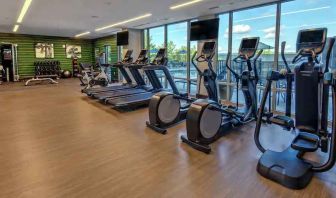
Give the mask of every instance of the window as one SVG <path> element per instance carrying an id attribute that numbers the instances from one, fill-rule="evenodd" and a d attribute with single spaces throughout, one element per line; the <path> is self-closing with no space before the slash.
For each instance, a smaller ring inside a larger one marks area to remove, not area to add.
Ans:
<path id="1" fill-rule="evenodd" d="M 143 43 L 144 49 L 148 49 L 148 29 L 145 29 L 143 32 Z"/>
<path id="2" fill-rule="evenodd" d="M 258 96 L 258 100 L 260 101 L 263 90 L 262 88 L 265 84 L 266 75 L 268 71 L 272 70 L 274 62 L 275 31 L 276 17 L 276 5 L 272 5 L 236 12 L 233 13 L 232 42 L 232 56 L 235 57 L 237 56 L 241 40 L 246 37 L 260 37 L 259 46 L 258 45 L 259 50 L 263 49 L 263 53 L 257 62 L 257 68 L 260 79 L 258 84 L 258 88 L 257 92 Z M 232 62 L 231 66 L 239 74 L 246 69 L 246 64 Z M 236 91 L 235 87 L 233 90 L 230 90 L 230 95 L 232 95 L 231 101 L 236 102 Z M 244 98 L 239 95 L 239 102 L 242 103 L 244 102 Z M 231 82 L 235 82 L 234 78 L 231 74 Z"/>
<path id="3" fill-rule="evenodd" d="M 190 41 L 190 59 L 191 61 L 189 65 L 190 65 L 190 94 L 194 96 L 198 93 L 197 87 L 198 89 L 197 81 L 198 73 L 195 67 L 192 63 L 192 57 L 197 50 L 198 42 L 196 41 Z"/>
<path id="4" fill-rule="evenodd" d="M 105 64 L 112 64 L 112 57 L 111 46 L 109 45 L 105 45 L 104 48 L 104 52 L 105 58 L 104 56 L 105 60 Z M 106 71 L 105 71 L 110 81 L 111 79 L 112 81 L 112 74 L 111 67 L 106 68 Z"/>
<path id="5" fill-rule="evenodd" d="M 284 3 L 282 3 L 281 16 L 280 42 L 286 41 L 286 49 L 285 53 L 288 63 L 290 63 L 296 53 L 296 45 L 297 35 L 300 29 L 316 28 L 328 28 L 328 37 L 336 36 L 336 1 L 332 0 L 316 0 L 312 1 L 302 0 L 297 0 Z M 285 111 L 285 94 L 281 88 L 285 88 L 285 84 L 283 85 L 279 84 L 278 87 L 277 96 L 276 100 L 277 110 L 281 111 Z M 279 61 L 279 69 L 284 68 L 284 64 L 280 56 Z M 295 113 L 294 110 L 295 103 L 294 96 L 295 93 L 293 89 L 293 98 L 292 113 Z M 332 58 L 331 63 L 335 62 L 336 55 L 336 51 L 334 50 Z M 329 117 L 331 120 L 331 105 L 329 105 Z M 335 64 L 331 64 L 331 68 L 335 70 Z M 290 64 L 290 67 L 293 69 L 296 65 Z"/>
<path id="6" fill-rule="evenodd" d="M 105 58 L 105 63 L 107 64 L 111 64 L 112 62 L 112 56 L 111 47 L 110 45 L 106 45 L 104 46 Z"/>
<path id="7" fill-rule="evenodd" d="M 187 22 L 183 22 L 183 23 L 174 24 L 170 25 L 167 26 L 167 47 L 168 63 L 168 67 L 173 78 L 179 90 L 187 92 L 187 51 L 188 53 L 187 46 L 187 26 L 188 28 Z"/>
<path id="8" fill-rule="evenodd" d="M 229 14 L 221 14 L 223 15 L 219 15 L 220 22 L 219 27 L 218 48 L 218 55 L 217 70 L 218 88 L 218 92 L 220 99 L 226 100 L 227 98 L 227 89 L 229 85 L 228 86 L 227 79 L 227 74 L 226 61 L 228 52 L 229 32 Z"/>
<path id="9" fill-rule="evenodd" d="M 164 26 L 159 27 L 150 29 L 149 30 L 149 44 L 150 56 L 151 60 L 155 57 L 159 49 L 165 47 L 165 33 Z"/>

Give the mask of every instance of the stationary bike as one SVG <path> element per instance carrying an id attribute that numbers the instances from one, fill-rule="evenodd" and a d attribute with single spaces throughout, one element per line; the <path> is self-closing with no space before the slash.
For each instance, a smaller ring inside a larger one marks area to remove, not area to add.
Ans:
<path id="1" fill-rule="evenodd" d="M 242 112 L 235 108 L 224 106 L 220 103 L 220 99 L 218 98 L 217 89 L 213 89 L 215 98 L 197 100 L 191 105 L 187 113 L 186 121 L 187 131 L 187 136 L 181 136 L 182 141 L 195 149 L 208 154 L 212 151 L 209 145 L 224 135 L 229 130 L 236 126 L 245 124 L 254 119 L 257 111 L 256 86 L 257 84 L 256 69 L 252 69 L 251 59 L 255 56 L 258 46 L 259 38 L 245 38 L 241 43 L 238 57 L 233 60 L 238 61 L 238 59 L 247 63 L 248 69 L 240 75 L 234 72 L 236 79 L 240 79 L 245 99 L 245 110 Z M 229 70 L 233 72 L 233 70 L 228 66 L 231 54 L 227 54 L 226 64 Z M 255 59 L 258 59 L 262 52 L 262 49 L 257 55 Z M 207 84 L 208 79 L 204 78 L 205 84 Z"/>
<path id="2" fill-rule="evenodd" d="M 257 165 L 257 170 L 259 174 L 284 186 L 293 189 L 301 189 L 306 187 L 310 182 L 313 176 L 314 172 L 325 172 L 331 169 L 334 165 L 336 161 L 336 111 L 335 107 L 336 103 L 336 73 L 329 70 L 329 62 L 335 39 L 331 38 L 328 46 L 325 67 L 319 62 L 318 58 L 322 53 L 327 41 L 327 28 L 315 29 L 301 30 L 298 35 L 297 44 L 297 54 L 291 63 L 296 64 L 294 72 L 291 72 L 284 55 L 285 43 L 282 46 L 282 56 L 287 69 L 279 71 L 272 71 L 268 73 L 267 82 L 260 107 L 259 115 L 257 120 L 254 139 L 259 150 L 263 153 Z M 266 149 L 260 142 L 260 130 L 263 122 L 260 117 L 265 106 L 268 94 L 271 90 L 273 82 L 287 81 L 286 95 L 286 115 L 275 115 L 270 120 L 270 124 L 275 124 L 289 131 L 293 130 L 296 134 L 289 147 L 282 152 L 278 152 Z M 307 153 L 315 153 L 320 151 L 326 154 L 327 159 L 322 162 L 309 160 L 303 157 Z M 329 97 L 330 87 L 332 91 L 332 129 L 328 129 L 328 113 Z M 291 116 L 291 105 L 292 83 L 295 77 L 295 121 Z"/>
<path id="3" fill-rule="evenodd" d="M 146 122 L 146 125 L 153 130 L 162 134 L 166 134 L 167 130 L 166 129 L 171 126 L 180 122 L 185 119 L 188 110 L 192 102 L 196 100 L 195 98 L 188 97 L 188 95 L 183 93 L 161 92 L 156 94 L 151 98 L 149 106 L 149 121 Z M 196 69 L 200 77 L 205 79 L 206 84 L 205 85 L 208 93 L 208 97 L 211 99 L 217 98 L 217 89 L 215 80 L 217 76 L 212 66 L 212 60 L 215 54 L 215 50 L 216 42 L 205 42 L 202 49 L 201 53 L 196 59 L 198 63 L 206 62 L 208 65 L 208 69 L 201 71 L 195 62 L 197 52 L 195 52 L 192 58 L 192 63 Z"/>
<path id="4" fill-rule="evenodd" d="M 87 86 L 83 89 L 88 89 L 93 87 L 96 86 L 100 86 L 105 87 L 109 85 L 109 79 L 106 72 L 107 70 L 110 66 L 109 64 L 102 64 L 100 65 L 100 69 L 98 73 L 94 71 L 93 66 L 85 64 L 80 64 L 81 69 L 82 69 L 81 73 L 83 74 L 77 76 L 81 82 L 82 87 L 83 86 Z"/>

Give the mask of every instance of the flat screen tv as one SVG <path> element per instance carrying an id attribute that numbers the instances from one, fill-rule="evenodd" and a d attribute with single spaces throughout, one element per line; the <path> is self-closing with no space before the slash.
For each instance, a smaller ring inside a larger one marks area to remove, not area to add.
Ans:
<path id="1" fill-rule="evenodd" d="M 219 21 L 219 17 L 215 19 L 206 20 L 193 22 L 191 23 L 190 36 L 190 40 L 193 41 L 203 40 L 216 39 L 218 38 Z"/>
<path id="2" fill-rule="evenodd" d="M 122 32 L 118 32 L 117 35 L 117 45 L 120 46 L 128 45 L 129 41 L 128 43 L 129 39 L 129 33 L 128 31 L 124 31 Z"/>

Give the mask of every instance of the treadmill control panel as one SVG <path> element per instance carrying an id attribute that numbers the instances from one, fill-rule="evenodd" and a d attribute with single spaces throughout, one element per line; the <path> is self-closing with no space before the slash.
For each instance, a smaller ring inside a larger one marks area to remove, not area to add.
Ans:
<path id="1" fill-rule="evenodd" d="M 157 54 L 152 63 L 152 64 L 159 65 L 164 65 L 164 63 L 166 60 L 166 50 L 165 48 L 161 48 L 157 53 Z"/>
<path id="2" fill-rule="evenodd" d="M 147 51 L 146 49 L 142 49 L 136 61 L 135 60 L 135 64 L 142 64 L 146 63 L 148 59 L 147 55 Z"/>
<path id="3" fill-rule="evenodd" d="M 127 50 L 126 54 L 125 55 L 123 60 L 121 61 L 124 62 L 129 62 L 133 60 L 132 56 L 133 50 Z"/>

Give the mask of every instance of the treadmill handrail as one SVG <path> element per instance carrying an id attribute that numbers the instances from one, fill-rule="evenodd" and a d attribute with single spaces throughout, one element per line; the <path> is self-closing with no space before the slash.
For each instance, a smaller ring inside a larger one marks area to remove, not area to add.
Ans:
<path id="1" fill-rule="evenodd" d="M 180 94 L 176 85 L 167 67 L 168 66 L 162 65 L 148 65 L 143 67 L 143 70 L 160 70 L 164 72 L 164 76 L 165 75 L 167 80 L 170 85 L 170 86 L 172 89 L 174 94 L 179 95 L 180 95 Z"/>

